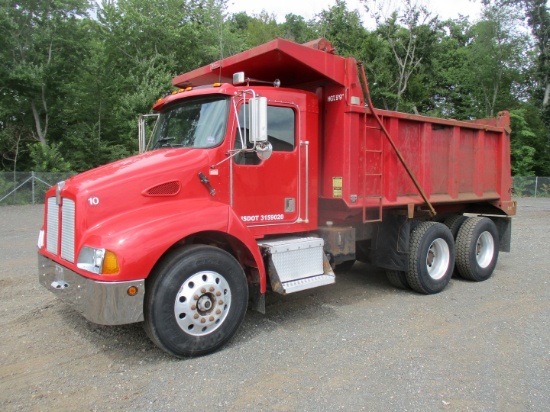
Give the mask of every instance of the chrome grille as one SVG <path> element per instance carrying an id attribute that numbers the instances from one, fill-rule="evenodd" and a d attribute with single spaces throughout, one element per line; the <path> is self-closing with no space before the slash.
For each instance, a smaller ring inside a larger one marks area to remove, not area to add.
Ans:
<path id="1" fill-rule="evenodd" d="M 60 230 L 61 232 L 61 257 L 69 262 L 74 263 L 75 259 L 75 203 L 72 199 L 62 198 L 61 215 L 61 228 L 59 220 L 59 209 L 55 197 L 49 197 L 47 201 L 46 241 L 46 247 L 47 251 L 55 255 L 59 253 L 58 247 Z"/>
<path id="2" fill-rule="evenodd" d="M 58 208 L 56 204 L 56 197 L 50 197 L 47 201 L 47 211 L 46 234 L 46 247 L 47 251 L 53 254 L 57 255 L 58 251 Z"/>
<path id="3" fill-rule="evenodd" d="M 74 231 L 75 223 L 75 201 L 63 197 L 62 206 L 61 237 L 61 257 L 69 262 L 74 263 L 74 257 L 75 235 Z"/>

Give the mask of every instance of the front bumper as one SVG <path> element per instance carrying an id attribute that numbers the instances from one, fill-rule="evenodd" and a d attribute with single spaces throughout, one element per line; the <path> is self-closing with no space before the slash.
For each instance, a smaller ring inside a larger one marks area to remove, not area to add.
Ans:
<path id="1" fill-rule="evenodd" d="M 145 280 L 118 282 L 102 282 L 86 278 L 71 270 L 39 254 L 38 255 L 39 282 L 58 297 L 72 306 L 91 322 L 104 325 L 116 325 L 132 323 L 143 321 L 143 304 L 145 288 Z M 138 293 L 134 296 L 129 296 L 127 291 L 130 286 L 138 287 Z"/>

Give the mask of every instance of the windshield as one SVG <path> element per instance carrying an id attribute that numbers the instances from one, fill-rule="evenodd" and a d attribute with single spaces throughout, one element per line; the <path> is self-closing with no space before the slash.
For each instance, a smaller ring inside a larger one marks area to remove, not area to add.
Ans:
<path id="1" fill-rule="evenodd" d="M 208 148 L 216 146 L 222 142 L 226 129 L 229 104 L 229 97 L 223 96 L 214 97 L 210 96 L 185 101 L 172 106 L 160 113 L 148 150 L 169 147 L 202 148 Z"/>

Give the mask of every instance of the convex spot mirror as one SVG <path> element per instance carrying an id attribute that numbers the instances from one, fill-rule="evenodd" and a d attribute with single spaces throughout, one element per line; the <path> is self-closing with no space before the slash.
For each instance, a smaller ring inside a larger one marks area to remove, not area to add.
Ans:
<path id="1" fill-rule="evenodd" d="M 273 150 L 271 143 L 267 142 L 261 142 L 256 145 L 256 153 L 259 159 L 262 160 L 266 160 L 270 158 L 272 154 Z"/>

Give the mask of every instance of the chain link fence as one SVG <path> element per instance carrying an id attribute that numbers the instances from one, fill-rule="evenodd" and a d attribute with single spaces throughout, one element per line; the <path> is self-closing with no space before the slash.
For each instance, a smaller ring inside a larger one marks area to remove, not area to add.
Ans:
<path id="1" fill-rule="evenodd" d="M 0 206 L 5 205 L 35 204 L 44 202 L 45 192 L 59 181 L 65 180 L 74 175 L 74 173 L 53 173 L 31 172 L 0 172 Z M 513 195 L 516 197 L 550 197 L 550 177 L 513 177 Z"/>
<path id="2" fill-rule="evenodd" d="M 67 179 L 76 173 L 53 173 L 31 172 L 0 172 L 0 206 L 7 205 L 11 205 L 34 204 L 43 203 L 46 191 L 58 182 Z"/>
<path id="3" fill-rule="evenodd" d="M 534 198 L 550 197 L 550 177 L 540 177 L 532 176 L 530 177 L 513 177 L 513 196 L 518 197 L 536 197 Z"/>

